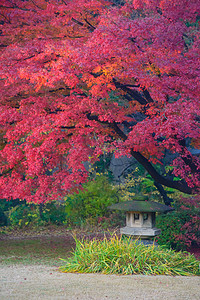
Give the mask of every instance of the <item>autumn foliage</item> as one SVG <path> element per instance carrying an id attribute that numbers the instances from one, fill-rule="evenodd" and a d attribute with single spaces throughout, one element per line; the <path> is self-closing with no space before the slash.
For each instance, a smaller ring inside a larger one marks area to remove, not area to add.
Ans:
<path id="1" fill-rule="evenodd" d="M 199 24 L 200 0 L 139 0 L 125 1 L 121 4 L 115 4 L 121 1 L 85 0 L 1 0 L 0 5 L 0 95 L 0 137 L 1 141 L 0 162 L 1 175 L 0 180 L 0 198 L 21 198 L 29 201 L 40 202 L 58 198 L 77 187 L 86 180 L 88 174 L 83 162 L 95 162 L 103 152 L 115 152 L 115 155 L 130 155 L 143 165 L 157 183 L 191 194 L 197 192 L 200 180 L 199 175 L 200 164 L 197 157 L 193 156 L 187 147 L 199 148 L 200 133 L 199 124 L 200 120 L 199 81 L 200 77 Z M 162 164 L 165 156 L 168 152 L 176 154 L 172 162 L 174 175 L 170 178 L 158 172 L 155 168 L 156 163 Z M 178 176 L 179 180 L 174 180 L 173 176 Z"/>

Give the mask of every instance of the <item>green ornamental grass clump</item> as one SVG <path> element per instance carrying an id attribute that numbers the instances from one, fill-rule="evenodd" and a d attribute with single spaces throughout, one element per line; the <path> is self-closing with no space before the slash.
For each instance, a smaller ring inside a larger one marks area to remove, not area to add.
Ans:
<path id="1" fill-rule="evenodd" d="M 138 244 L 137 242 L 127 238 L 119 238 L 115 235 L 108 239 L 105 236 L 103 240 L 94 239 L 92 240 L 78 240 L 75 236 L 76 245 L 76 249 L 72 252 L 72 256 L 66 260 L 63 259 L 64 265 L 59 269 L 63 272 L 92 273 L 114 274 L 129 275 L 133 274 L 156 275 L 180 275 L 185 276 L 196 275 L 200 275 L 199 261 L 195 259 L 195 257 L 185 252 L 175 252 L 174 250 L 166 249 L 152 245 L 150 246 L 146 246 L 142 244 Z"/>

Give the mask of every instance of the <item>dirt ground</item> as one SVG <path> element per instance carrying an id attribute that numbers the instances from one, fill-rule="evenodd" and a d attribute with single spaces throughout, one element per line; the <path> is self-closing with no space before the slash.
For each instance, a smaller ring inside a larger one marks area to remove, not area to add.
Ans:
<path id="1" fill-rule="evenodd" d="M 0 299 L 18 300 L 41 299 L 66 299 L 72 300 L 76 299 L 81 300 L 102 300 L 106 299 L 125 300 L 123 299 L 132 300 L 148 300 L 152 299 L 167 300 L 171 300 L 175 299 L 180 300 L 200 300 L 200 277 L 181 277 L 159 276 L 146 276 L 142 275 L 124 276 L 93 274 L 82 274 L 60 273 L 56 268 L 42 265 L 32 265 L 26 266 L 17 264 L 10 266 L 0 265 Z"/>

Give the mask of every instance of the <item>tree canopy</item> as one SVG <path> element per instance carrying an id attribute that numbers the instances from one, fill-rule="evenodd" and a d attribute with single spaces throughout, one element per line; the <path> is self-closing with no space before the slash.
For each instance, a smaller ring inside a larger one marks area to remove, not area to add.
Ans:
<path id="1" fill-rule="evenodd" d="M 1 0 L 0 11 L 0 127 L 1 146 L 0 157 L 0 197 L 5 198 L 19 198 L 38 203 L 57 198 L 77 188 L 87 179 L 88 174 L 83 162 L 94 163 L 103 152 L 113 152 L 116 156 L 124 155 L 133 156 L 149 173 L 157 184 L 173 188 L 192 195 L 198 191 L 200 179 L 199 174 L 200 162 L 188 149 L 187 145 L 198 149 L 200 140 L 199 115 L 200 104 L 199 97 L 200 61 L 199 40 L 200 36 L 199 25 L 200 0 L 145 0 L 119 1 L 87 0 Z M 154 164 L 163 164 L 164 156 L 169 152 L 175 154 L 172 162 L 173 170 L 173 178 L 159 172 Z"/>

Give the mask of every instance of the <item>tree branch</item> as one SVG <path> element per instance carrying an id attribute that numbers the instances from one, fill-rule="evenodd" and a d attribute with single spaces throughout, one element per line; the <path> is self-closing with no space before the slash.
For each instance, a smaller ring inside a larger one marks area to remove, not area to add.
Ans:
<path id="1" fill-rule="evenodd" d="M 161 195 L 166 206 L 167 205 L 171 205 L 171 204 L 173 201 L 174 200 L 168 197 L 166 192 L 161 184 L 160 184 L 155 181 L 154 180 L 154 184 Z"/>
<path id="2" fill-rule="evenodd" d="M 180 191 L 188 194 L 192 194 L 192 190 L 187 184 L 184 180 L 176 181 L 171 180 L 166 178 L 158 173 L 151 163 L 139 152 L 135 151 L 131 148 L 131 155 L 144 167 L 154 180 L 157 184 L 163 185 L 172 188 L 176 189 Z M 126 135 L 119 127 L 116 122 L 110 123 L 106 121 L 101 122 L 96 115 L 91 115 L 89 112 L 86 117 L 90 120 L 94 120 L 100 123 L 106 124 L 115 131 L 118 135 L 123 141 L 127 140 L 127 136 Z"/>
<path id="3" fill-rule="evenodd" d="M 17 9 L 25 11 L 30 11 L 37 12 L 34 10 L 28 9 L 19 7 L 15 5 L 16 6 L 11 7 L 2 5 L 0 5 L 0 8 L 14 9 Z"/>
<path id="4" fill-rule="evenodd" d="M 86 20 L 88 19 L 84 19 L 87 24 L 91 27 L 91 29 L 95 30 L 97 28 L 95 27 L 88 21 Z"/>
<path id="5" fill-rule="evenodd" d="M 176 181 L 170 180 L 159 174 L 149 161 L 139 152 L 135 151 L 132 148 L 131 150 L 131 154 L 147 171 L 156 182 L 162 185 L 179 190 L 180 191 L 188 194 L 192 194 L 192 190 L 187 184 L 184 180 L 178 181 Z M 109 125 L 115 130 L 115 131 L 119 136 L 124 141 L 128 138 L 115 122 Z"/>
<path id="6" fill-rule="evenodd" d="M 141 96 L 142 95 L 138 92 L 129 88 L 129 87 L 125 85 L 120 83 L 115 79 L 113 79 L 114 84 L 116 88 L 119 88 L 127 93 L 133 98 L 130 100 L 135 100 L 139 102 L 141 105 L 145 105 L 149 103 L 149 102 L 153 102 L 153 101 L 148 92 L 145 88 L 144 90 L 146 95 L 145 98 Z M 147 95 L 147 99 L 146 97 Z"/>
<path id="7" fill-rule="evenodd" d="M 195 173 L 200 175 L 198 168 L 194 161 L 194 159 L 192 155 L 193 154 L 189 155 L 189 154 L 185 156 L 185 152 L 187 151 L 188 152 L 187 148 L 186 147 L 186 143 L 185 139 L 180 139 L 178 142 L 182 149 L 182 151 L 180 155 L 185 164 L 189 166 L 191 170 L 191 173 L 194 174 L 195 174 Z"/>

